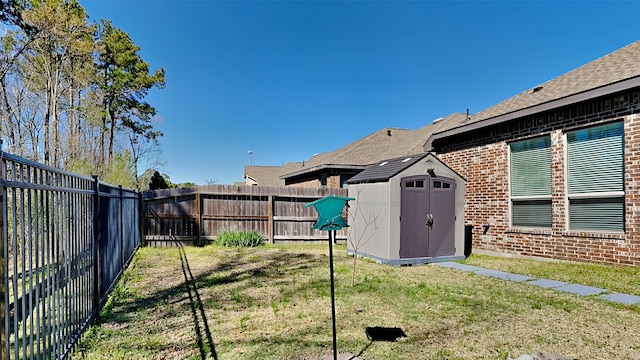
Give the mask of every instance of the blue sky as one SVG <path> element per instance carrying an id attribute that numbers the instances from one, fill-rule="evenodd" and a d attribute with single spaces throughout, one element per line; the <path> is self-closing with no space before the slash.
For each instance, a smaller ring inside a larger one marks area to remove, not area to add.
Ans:
<path id="1" fill-rule="evenodd" d="M 515 1 L 241 1 L 79 0 L 93 19 L 111 19 L 114 25 L 128 32 L 152 70 L 162 67 L 166 69 L 166 89 L 152 91 L 147 99 L 158 111 L 165 165 L 162 171 L 168 173 L 172 182 L 185 182 L 230 184 L 242 180 L 244 165 L 280 165 L 287 162 L 306 160 L 316 153 L 331 151 L 385 127 L 416 129 L 452 112 L 478 112 L 520 92 L 571 70 L 639 39 L 637 16 L 640 12 L 640 2 L 546 1 L 531 2 Z"/>

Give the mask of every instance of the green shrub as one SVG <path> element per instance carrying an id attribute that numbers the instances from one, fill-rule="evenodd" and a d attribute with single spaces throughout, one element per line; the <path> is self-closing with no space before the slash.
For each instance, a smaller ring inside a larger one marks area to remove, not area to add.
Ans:
<path id="1" fill-rule="evenodd" d="M 216 238 L 215 243 L 220 246 L 231 247 L 256 247 L 261 245 L 264 243 L 264 239 L 260 233 L 256 231 L 222 231 Z"/>

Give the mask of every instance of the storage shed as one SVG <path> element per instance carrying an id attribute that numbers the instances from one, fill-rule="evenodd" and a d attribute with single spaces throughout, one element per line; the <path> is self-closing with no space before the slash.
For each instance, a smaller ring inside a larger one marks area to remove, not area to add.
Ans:
<path id="1" fill-rule="evenodd" d="M 348 181 L 348 195 L 356 200 L 350 202 L 349 215 L 349 228 L 347 246 L 348 253 L 373 259 L 382 263 L 394 265 L 404 265 L 464 259 L 465 241 L 464 207 L 465 180 L 430 152 L 408 156 L 381 161 L 368 167 Z"/>

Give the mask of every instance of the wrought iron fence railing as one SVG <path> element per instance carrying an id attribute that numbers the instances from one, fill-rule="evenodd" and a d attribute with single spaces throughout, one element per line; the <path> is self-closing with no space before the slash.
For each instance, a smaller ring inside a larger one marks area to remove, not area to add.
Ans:
<path id="1" fill-rule="evenodd" d="M 56 359 L 65 358 L 98 313 L 110 289 L 115 283 L 141 243 L 141 197 L 139 193 L 99 182 L 97 177 L 91 178 L 63 171 L 3 152 L 0 147 L 0 231 L 2 239 L 0 253 L 1 259 L 0 268 L 3 280 L 0 284 L 0 334 L 1 346 L 0 359 Z"/>

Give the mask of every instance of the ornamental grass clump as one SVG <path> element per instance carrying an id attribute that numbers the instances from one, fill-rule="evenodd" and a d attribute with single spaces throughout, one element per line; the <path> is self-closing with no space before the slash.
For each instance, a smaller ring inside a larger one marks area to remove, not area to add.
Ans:
<path id="1" fill-rule="evenodd" d="M 256 247 L 264 244 L 264 239 L 260 233 L 256 231 L 222 231 L 216 238 L 215 243 L 220 246 L 229 247 Z"/>

